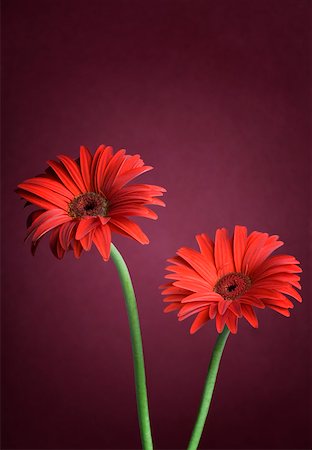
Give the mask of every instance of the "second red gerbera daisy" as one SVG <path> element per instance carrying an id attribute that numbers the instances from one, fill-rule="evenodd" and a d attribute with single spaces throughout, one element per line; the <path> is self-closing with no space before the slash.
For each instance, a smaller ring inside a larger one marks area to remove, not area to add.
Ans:
<path id="1" fill-rule="evenodd" d="M 258 327 L 258 321 L 255 312 L 255 308 L 270 308 L 285 316 L 290 316 L 289 310 L 293 305 L 288 296 L 301 302 L 301 297 L 294 287 L 301 289 L 299 282 L 300 278 L 297 274 L 302 271 L 298 266 L 299 262 L 293 256 L 285 255 L 269 256 L 277 249 L 283 245 L 278 236 L 254 231 L 248 237 L 246 227 L 236 225 L 233 238 L 229 238 L 226 228 L 217 229 L 214 243 L 205 233 L 196 236 L 200 252 L 184 247 L 179 249 L 176 256 L 167 260 L 172 264 L 166 268 L 172 273 L 164 276 L 173 281 L 163 286 L 164 301 L 171 304 L 165 308 L 165 312 L 177 310 L 180 321 L 196 314 L 190 333 L 195 332 L 211 319 L 216 319 L 217 330 L 220 334 L 226 324 L 232 333 L 237 333 L 238 318 L 244 317 L 253 327 Z"/>
<path id="2" fill-rule="evenodd" d="M 82 146 L 80 150 L 80 158 L 76 161 L 68 156 L 62 155 L 58 156 L 59 161 L 48 161 L 49 166 L 45 174 L 29 179 L 18 185 L 17 193 L 28 202 L 40 208 L 29 215 L 27 237 L 32 236 L 32 252 L 34 253 L 41 238 L 51 230 L 50 243 L 51 250 L 58 259 L 62 258 L 67 250 L 72 248 L 76 257 L 80 257 L 82 250 L 89 251 L 94 242 L 105 261 L 109 259 L 111 239 L 111 233 L 116 232 L 125 236 L 130 237 L 143 244 L 147 244 L 149 240 L 140 227 L 128 217 L 135 216 L 157 219 L 157 214 L 145 205 L 152 205 L 165 206 L 164 202 L 157 198 L 163 195 L 165 189 L 158 186 L 143 184 L 127 185 L 136 177 L 152 169 L 151 165 L 146 167 L 139 155 L 130 156 L 122 149 L 113 154 L 113 147 L 101 145 L 92 156 L 88 149 Z"/>

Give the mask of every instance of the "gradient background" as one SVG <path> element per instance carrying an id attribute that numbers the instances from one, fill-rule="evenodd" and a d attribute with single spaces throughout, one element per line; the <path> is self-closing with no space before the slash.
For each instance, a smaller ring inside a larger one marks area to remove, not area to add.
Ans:
<path id="1" fill-rule="evenodd" d="M 244 224 L 251 229 L 276 233 L 288 244 L 281 251 L 296 255 L 303 264 L 304 304 L 296 305 L 289 320 L 271 311 L 259 311 L 260 327 L 257 332 L 241 320 L 238 335 L 230 338 L 226 349 L 201 448 L 289 449 L 310 447 L 308 433 L 310 332 L 308 282 L 308 211 L 309 179 L 309 17 L 311 2 L 300 0 L 288 1 L 244 0 L 226 1 L 47 0 L 3 1 L 4 21 L 4 192 L 5 198 L 3 251 L 4 255 L 3 338 L 3 447 L 10 449 L 138 449 L 140 445 L 136 414 L 131 355 L 126 313 L 114 265 L 104 263 L 94 249 L 76 262 L 71 253 L 61 262 L 55 260 L 44 241 L 34 259 L 24 242 L 26 211 L 14 192 L 17 183 L 42 171 L 46 160 L 64 152 L 77 157 L 80 143 L 94 149 L 101 143 L 127 148 L 130 154 L 138 152 L 155 170 L 140 180 L 167 187 L 167 209 L 159 209 L 159 222 L 141 221 L 152 242 L 146 247 L 117 236 L 115 241 L 132 271 L 142 324 L 155 448 L 185 448 L 192 429 L 216 332 L 212 323 L 193 336 L 188 333 L 190 322 L 178 323 L 174 315 L 164 315 L 158 287 L 163 281 L 165 261 L 181 245 L 195 246 L 194 234 L 202 232 L 214 233 L 216 227 Z"/>

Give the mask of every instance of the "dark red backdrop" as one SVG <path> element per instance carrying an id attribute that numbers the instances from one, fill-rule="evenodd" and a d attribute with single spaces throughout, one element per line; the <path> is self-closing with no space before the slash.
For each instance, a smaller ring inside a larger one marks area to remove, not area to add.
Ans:
<path id="1" fill-rule="evenodd" d="M 309 1 L 223 0 L 202 1 L 170 0 L 147 1 L 4 0 L 4 89 L 4 181 L 5 191 L 4 234 L 3 359 L 4 411 L 3 446 L 9 449 L 113 449 L 139 448 L 130 346 L 124 305 L 114 266 L 101 260 L 95 249 L 77 262 L 70 254 L 61 262 L 55 260 L 44 241 L 35 259 L 30 255 L 29 246 L 24 244 L 26 210 L 13 191 L 17 183 L 42 171 L 46 160 L 64 152 L 76 157 L 81 143 L 93 149 L 101 143 L 127 148 L 130 153 L 137 152 L 156 169 L 141 180 L 168 187 L 167 208 L 159 211 L 160 221 L 143 224 L 152 241 L 148 247 L 118 237 L 115 241 L 127 260 L 136 288 L 144 339 L 152 422 L 156 448 L 185 448 L 193 424 L 216 331 L 211 324 L 192 337 L 188 333 L 189 323 L 179 324 L 174 315 L 163 315 L 158 286 L 163 280 L 165 260 L 181 245 L 195 246 L 194 235 L 199 232 L 213 233 L 216 227 L 245 224 L 250 228 L 279 234 L 288 245 L 283 250 L 298 257 L 303 263 L 304 304 L 296 306 L 289 320 L 271 311 L 261 311 L 259 331 L 241 322 L 238 335 L 229 339 L 202 444 L 203 448 L 243 448 L 288 449 L 309 447 L 308 411 L 309 304 L 311 300 L 306 290 L 308 274 L 309 108 L 308 33 Z"/>

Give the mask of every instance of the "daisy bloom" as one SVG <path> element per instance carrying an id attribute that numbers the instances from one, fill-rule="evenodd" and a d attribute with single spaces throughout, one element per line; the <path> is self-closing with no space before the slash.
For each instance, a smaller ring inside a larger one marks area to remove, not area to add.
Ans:
<path id="1" fill-rule="evenodd" d="M 246 226 L 235 226 L 233 238 L 229 237 L 226 228 L 216 230 L 215 243 L 205 234 L 196 235 L 199 251 L 184 247 L 180 248 L 173 258 L 167 259 L 170 264 L 167 268 L 170 273 L 165 276 L 170 282 L 163 286 L 164 301 L 171 303 L 165 308 L 165 312 L 177 310 L 180 321 L 192 316 L 196 316 L 189 332 L 194 333 L 210 320 L 215 319 L 217 330 L 220 334 L 226 325 L 232 333 L 237 333 L 238 318 L 244 317 L 254 328 L 259 327 L 255 309 L 267 307 L 287 317 L 290 315 L 289 309 L 293 308 L 293 304 L 289 297 L 301 302 L 301 297 L 296 289 L 301 289 L 298 273 L 302 272 L 298 261 L 292 256 L 282 254 L 271 256 L 274 251 L 283 245 L 278 236 L 255 231 L 248 235 Z"/>
<path id="2" fill-rule="evenodd" d="M 26 238 L 31 237 L 33 255 L 41 238 L 50 231 L 50 246 L 53 253 L 60 260 L 69 249 L 73 249 L 75 257 L 79 258 L 83 250 L 89 251 L 94 243 L 104 260 L 108 260 L 110 255 L 111 233 L 115 232 L 134 239 L 142 244 L 147 244 L 149 240 L 140 227 L 128 217 L 137 216 L 153 219 L 157 219 L 157 215 L 145 205 L 165 206 L 164 202 L 158 198 L 166 191 L 163 187 L 145 184 L 136 184 L 128 185 L 128 183 L 140 175 L 152 169 L 151 165 L 146 167 L 139 155 L 129 156 L 123 148 L 114 154 L 111 146 L 100 145 L 93 156 L 86 147 L 81 146 L 79 159 L 75 160 L 65 155 L 58 156 L 58 161 L 48 161 L 49 167 L 45 173 L 29 179 L 18 185 L 17 193 L 30 204 L 39 207 L 28 216 L 28 228 Z"/>

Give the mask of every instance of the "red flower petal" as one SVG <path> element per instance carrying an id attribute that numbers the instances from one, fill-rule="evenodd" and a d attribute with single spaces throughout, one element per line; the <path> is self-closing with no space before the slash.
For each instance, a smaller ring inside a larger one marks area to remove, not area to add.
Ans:
<path id="1" fill-rule="evenodd" d="M 55 205 L 35 195 L 25 191 L 21 189 L 16 189 L 17 194 L 19 194 L 22 198 L 26 200 L 32 204 L 37 206 L 46 210 L 55 209 Z"/>
<path id="2" fill-rule="evenodd" d="M 63 183 L 68 190 L 75 196 L 79 195 L 81 192 L 68 173 L 59 162 L 58 162 L 50 160 L 48 162 L 49 166 L 53 169 L 56 174 Z"/>
<path id="3" fill-rule="evenodd" d="M 91 172 L 92 156 L 90 152 L 86 147 L 82 146 L 80 148 L 80 161 L 81 173 L 84 183 L 87 189 L 87 191 L 91 191 L 92 190 L 91 183 Z"/>
<path id="4" fill-rule="evenodd" d="M 39 177 L 32 178 L 25 181 L 24 183 L 28 183 L 33 184 L 44 187 L 50 190 L 59 194 L 67 199 L 67 202 L 71 201 L 74 197 L 73 195 L 63 184 L 56 180 L 47 176 L 37 176 Z"/>
<path id="5" fill-rule="evenodd" d="M 58 207 L 66 211 L 68 210 L 68 206 L 69 202 L 68 199 L 61 195 L 57 193 L 52 191 L 44 186 L 40 186 L 29 183 L 22 183 L 17 186 L 21 189 L 29 192 L 48 201 L 50 203 L 54 205 L 54 207 Z"/>
<path id="6" fill-rule="evenodd" d="M 68 172 L 81 192 L 86 192 L 87 188 L 84 182 L 79 168 L 77 164 L 73 159 L 68 156 L 64 155 L 59 155 L 58 158 L 63 164 L 66 168 Z"/>
<path id="7" fill-rule="evenodd" d="M 76 240 L 74 240 L 72 245 L 73 247 L 74 256 L 78 259 L 80 258 L 83 248 L 80 241 Z"/>
<path id="8" fill-rule="evenodd" d="M 143 232 L 139 226 L 130 220 L 124 217 L 122 218 L 115 218 L 115 217 L 111 219 L 110 223 L 115 227 L 116 231 L 121 232 L 121 234 L 123 234 L 133 238 L 142 244 L 146 244 L 150 243 L 148 238 Z"/>
<path id="9" fill-rule="evenodd" d="M 180 309 L 180 303 L 171 303 L 171 304 L 167 306 L 164 310 L 165 313 L 167 313 Z"/>
<path id="10" fill-rule="evenodd" d="M 256 315 L 253 310 L 252 306 L 245 304 L 243 304 L 241 305 L 242 309 L 242 314 L 246 319 L 254 328 L 258 328 L 258 320 Z"/>
<path id="11" fill-rule="evenodd" d="M 229 311 L 226 317 L 226 324 L 231 332 L 231 333 L 236 334 L 237 332 L 238 322 L 238 318 L 237 316 L 233 314 Z"/>
<path id="12" fill-rule="evenodd" d="M 107 166 L 103 178 L 99 177 L 99 187 L 101 191 L 105 194 L 109 194 L 112 186 L 118 177 L 121 170 L 126 161 L 125 156 L 125 150 L 121 149 L 112 157 Z"/>
<path id="13" fill-rule="evenodd" d="M 76 224 L 74 221 L 69 222 L 65 223 L 59 227 L 59 240 L 61 245 L 64 250 L 67 250 L 74 236 Z"/>
<path id="14" fill-rule="evenodd" d="M 283 308 L 276 306 L 269 305 L 268 307 L 273 310 L 285 316 L 285 317 L 289 317 L 290 315 L 290 311 L 289 313 L 288 309 Z"/>
<path id="15" fill-rule="evenodd" d="M 225 228 L 221 228 L 216 231 L 215 240 L 215 253 L 214 251 L 215 260 L 218 276 L 222 277 L 221 276 L 227 273 L 234 272 L 235 270 L 234 266 L 232 248 L 230 240 L 228 236 L 227 230 Z"/>
<path id="16" fill-rule="evenodd" d="M 97 217 L 87 217 L 89 218 L 84 218 L 79 221 L 78 224 L 75 238 L 78 240 L 82 239 L 85 236 L 92 230 L 96 227 L 99 226 L 99 221 Z"/>
<path id="17" fill-rule="evenodd" d="M 153 167 L 149 166 L 143 166 L 145 167 L 140 167 L 133 169 L 132 169 L 121 175 L 118 178 L 115 182 L 111 189 L 111 194 L 117 190 L 121 189 L 123 186 L 133 179 L 142 174 L 153 169 Z"/>
<path id="18" fill-rule="evenodd" d="M 156 220 L 158 217 L 156 213 L 148 208 L 131 204 L 123 206 L 118 206 L 111 210 L 110 215 L 113 217 L 117 215 L 120 216 L 133 216 L 149 218 L 149 219 Z"/>
<path id="19" fill-rule="evenodd" d="M 214 292 L 207 292 L 203 291 L 205 292 L 197 292 L 187 295 L 189 294 L 184 294 L 183 300 L 181 300 L 181 303 L 185 303 L 197 301 L 209 301 L 209 303 L 213 303 L 217 302 L 217 303 L 221 301 L 222 297 L 218 294 Z"/>
<path id="20" fill-rule="evenodd" d="M 82 247 L 85 251 L 89 251 L 90 250 L 92 245 L 94 232 L 96 230 L 91 230 L 89 233 L 82 238 L 81 237 L 80 242 L 82 246 Z"/>
<path id="21" fill-rule="evenodd" d="M 66 215 L 59 215 L 46 220 L 40 225 L 38 227 L 35 231 L 33 235 L 33 241 L 35 241 L 39 239 L 45 234 L 50 231 L 54 228 L 66 222 L 71 221 L 70 217 Z"/>
<path id="22" fill-rule="evenodd" d="M 93 241 L 98 249 L 104 260 L 106 261 L 108 260 L 110 255 L 111 235 L 110 227 L 107 225 L 102 225 L 95 229 L 93 236 Z"/>
<path id="23" fill-rule="evenodd" d="M 216 316 L 216 326 L 218 333 L 221 333 L 223 331 L 226 319 L 226 316 L 224 315 L 222 316 L 218 314 Z"/>
<path id="24" fill-rule="evenodd" d="M 246 250 L 247 238 L 247 228 L 243 226 L 235 226 L 234 235 L 233 245 L 234 253 L 234 260 L 235 264 L 236 272 L 241 272 L 242 270 L 242 263 L 244 255 Z"/>
<path id="25" fill-rule="evenodd" d="M 210 285 L 214 285 L 217 280 L 217 275 L 215 266 L 210 263 L 212 262 L 206 260 L 201 254 L 192 249 L 183 247 L 177 251 L 177 255 L 184 259 L 202 278 L 210 283 Z"/>
<path id="26" fill-rule="evenodd" d="M 97 159 L 95 154 L 95 164 L 92 164 L 92 177 L 94 184 L 96 192 L 101 192 L 103 182 L 104 182 L 106 170 L 110 160 L 113 158 L 113 151 L 112 147 L 108 146 L 104 148 L 103 148 L 99 151 L 99 155 Z"/>
<path id="27" fill-rule="evenodd" d="M 247 239 L 246 251 L 243 259 L 241 268 L 243 273 L 248 274 L 252 273 L 257 264 L 257 260 L 261 253 L 263 247 L 268 239 L 268 235 L 266 233 L 253 232 Z"/>
<path id="28" fill-rule="evenodd" d="M 199 313 L 193 322 L 192 327 L 191 325 L 190 333 L 193 334 L 201 328 L 209 319 L 209 310 L 206 310 Z"/>

